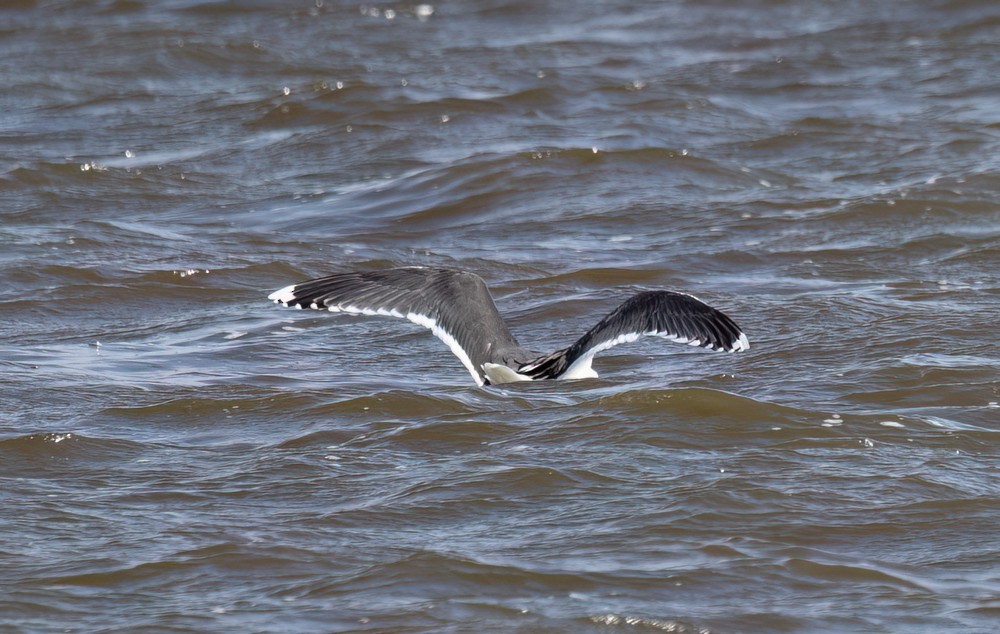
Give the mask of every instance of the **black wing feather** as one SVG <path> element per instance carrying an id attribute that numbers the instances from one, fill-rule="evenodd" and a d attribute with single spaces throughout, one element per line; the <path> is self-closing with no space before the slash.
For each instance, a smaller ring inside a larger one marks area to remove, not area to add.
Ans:
<path id="1" fill-rule="evenodd" d="M 517 371 L 536 379 L 556 378 L 566 373 L 577 363 L 585 363 L 589 369 L 590 360 L 597 353 L 619 344 L 632 341 L 643 335 L 654 335 L 715 350 L 732 352 L 749 349 L 749 343 L 741 328 L 727 315 L 690 295 L 668 291 L 650 291 L 636 294 L 621 305 L 569 347 L 538 358 L 520 367 Z"/>

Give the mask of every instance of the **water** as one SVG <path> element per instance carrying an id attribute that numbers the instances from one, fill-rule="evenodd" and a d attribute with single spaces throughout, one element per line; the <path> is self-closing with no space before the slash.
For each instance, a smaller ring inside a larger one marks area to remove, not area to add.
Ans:
<path id="1" fill-rule="evenodd" d="M 1000 101 L 996 3 L 954 0 L 915 3 L 713 2 L 248 3 L 27 0 L 0 8 L 0 122 L 0 631 L 862 632 L 995 631 L 1000 620 L 999 340 L 995 333 L 1000 297 Z M 443 344 L 408 322 L 283 310 L 265 301 L 276 287 L 331 272 L 410 264 L 452 265 L 482 274 L 522 343 L 538 350 L 565 346 L 636 289 L 667 288 L 689 291 L 732 314 L 754 345 L 747 354 L 713 354 L 652 339 L 616 349 L 597 358 L 598 380 L 478 388 Z"/>

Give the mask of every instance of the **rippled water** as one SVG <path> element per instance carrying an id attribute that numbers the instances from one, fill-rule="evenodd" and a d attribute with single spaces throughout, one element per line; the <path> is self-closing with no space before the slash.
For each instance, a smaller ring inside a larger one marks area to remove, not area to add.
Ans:
<path id="1" fill-rule="evenodd" d="M 915 2 L 451 2 L 447 3 L 26 1 L 0 8 L 0 194 L 0 622 L 2 631 L 452 631 L 595 632 L 994 631 L 1000 621 L 1000 337 L 1000 107 L 997 3 L 967 0 Z M 712 354 L 654 340 L 614 349 L 595 361 L 601 379 L 478 388 L 443 344 L 408 322 L 281 310 L 265 300 L 271 290 L 314 275 L 408 264 L 461 266 L 485 277 L 522 343 L 538 350 L 565 346 L 638 288 L 690 291 L 736 317 L 754 346 L 739 355 Z"/>

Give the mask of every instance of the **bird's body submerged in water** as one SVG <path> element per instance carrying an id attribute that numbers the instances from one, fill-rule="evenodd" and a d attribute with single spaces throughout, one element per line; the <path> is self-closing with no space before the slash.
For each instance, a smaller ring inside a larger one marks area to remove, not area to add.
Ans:
<path id="1" fill-rule="evenodd" d="M 269 298 L 282 305 L 367 315 L 380 315 L 404 318 L 429 329 L 447 344 L 480 386 L 526 380 L 590 378 L 598 377 L 590 365 L 595 354 L 619 344 L 633 341 L 644 335 L 655 335 L 674 341 L 721 351 L 735 352 L 749 349 L 748 339 L 737 324 L 725 314 L 690 295 L 671 291 L 645 291 L 632 296 L 569 347 L 543 355 L 524 349 L 510 332 L 500 314 L 484 281 L 472 272 L 434 267 L 404 267 L 375 271 L 341 273 L 288 286 L 271 294 Z"/>

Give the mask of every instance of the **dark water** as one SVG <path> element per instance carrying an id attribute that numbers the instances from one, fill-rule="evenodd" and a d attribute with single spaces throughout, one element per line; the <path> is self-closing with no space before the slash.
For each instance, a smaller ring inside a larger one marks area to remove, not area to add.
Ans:
<path id="1" fill-rule="evenodd" d="M 0 631 L 516 632 L 993 632 L 1000 624 L 1000 81 L 1000 4 L 984 0 L 905 2 L 494 2 L 390 3 L 23 0 L 0 12 Z M 265 300 L 271 290 L 313 275 L 409 263 L 467 268 L 487 278 L 521 342 L 538 349 L 564 347 L 635 289 L 668 288 L 690 291 L 735 316 L 754 346 L 739 355 L 712 354 L 655 340 L 614 349 L 594 363 L 601 379 L 479 389 L 443 344 L 408 322 L 281 310 Z"/>

